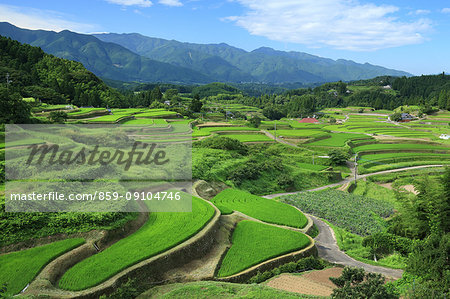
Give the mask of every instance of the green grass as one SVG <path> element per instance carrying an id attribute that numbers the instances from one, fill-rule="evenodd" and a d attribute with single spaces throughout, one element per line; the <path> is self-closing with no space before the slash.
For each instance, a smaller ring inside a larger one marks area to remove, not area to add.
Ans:
<path id="1" fill-rule="evenodd" d="M 247 192 L 235 189 L 225 189 L 213 198 L 211 201 L 221 209 L 227 208 L 226 213 L 230 210 L 238 211 L 247 215 L 265 222 L 299 228 L 305 227 L 307 223 L 307 219 L 300 211 L 289 205 L 270 199 L 263 198 L 249 193 Z"/>
<path id="2" fill-rule="evenodd" d="M 277 256 L 305 248 L 310 242 L 307 236 L 302 233 L 248 220 L 245 220 L 238 223 L 233 233 L 232 240 L 232 245 L 226 254 L 219 269 L 218 274 L 219 277 L 226 277 L 240 272 L 250 267 Z"/>
<path id="3" fill-rule="evenodd" d="M 223 136 L 241 141 L 242 142 L 275 142 L 274 140 L 263 134 L 225 134 L 227 135 L 223 135 Z"/>
<path id="4" fill-rule="evenodd" d="M 341 133 L 331 133 L 331 137 L 330 138 L 322 139 L 308 144 L 311 145 L 318 146 L 337 147 L 341 147 L 345 146 L 348 141 L 353 140 L 363 139 L 368 141 L 373 138 L 363 134 Z"/>
<path id="5" fill-rule="evenodd" d="M 240 298 L 251 298 L 256 299 L 279 298 L 289 299 L 300 298 L 312 298 L 314 297 L 305 295 L 283 291 L 259 284 L 244 284 L 230 283 L 211 281 L 200 281 L 196 282 L 170 284 L 156 287 L 144 293 L 138 299 L 149 298 L 157 299 L 168 298 L 174 299 L 197 298 L 212 298 L 217 299 Z"/>
<path id="6" fill-rule="evenodd" d="M 0 255 L 0 283 L 7 283 L 7 294 L 18 294 L 27 284 L 31 282 L 44 266 L 57 257 L 74 248 L 84 243 L 84 239 L 79 238 L 75 239 L 68 239 L 33 248 L 11 253 Z"/>
<path id="7" fill-rule="evenodd" d="M 328 168 L 329 166 L 314 164 L 304 163 L 300 162 L 295 164 L 301 168 L 316 171 L 321 171 Z"/>
<path id="8" fill-rule="evenodd" d="M 203 200 L 192 196 L 192 212 L 165 212 L 151 213 L 148 220 L 145 225 L 132 235 L 117 242 L 105 250 L 86 259 L 75 265 L 66 272 L 60 280 L 59 285 L 62 289 L 73 290 L 80 290 L 95 286 L 121 271 L 141 261 L 149 258 L 167 250 L 183 242 L 201 230 L 209 221 L 213 216 L 215 212 L 212 206 Z M 191 196 L 184 193 L 182 196 Z"/>
<path id="9" fill-rule="evenodd" d="M 352 192 L 353 194 L 360 195 L 375 199 L 393 203 L 395 207 L 396 203 L 395 194 L 393 190 L 386 188 L 375 183 L 369 181 L 359 180 L 357 183 L 356 187 Z"/>

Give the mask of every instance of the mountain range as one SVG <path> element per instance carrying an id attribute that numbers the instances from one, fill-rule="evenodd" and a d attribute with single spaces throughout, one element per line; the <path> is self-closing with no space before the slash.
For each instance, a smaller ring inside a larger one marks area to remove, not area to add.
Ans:
<path id="1" fill-rule="evenodd" d="M 126 34 L 117 34 L 113 33 L 86 35 L 65 30 L 60 32 L 22 29 L 5 22 L 0 22 L 0 34 L 30 45 L 41 47 L 44 51 L 59 57 L 79 61 L 89 70 L 101 77 L 121 81 L 156 82 L 184 83 L 233 82 L 252 82 L 276 84 L 281 83 L 311 83 L 328 82 L 341 80 L 346 81 L 367 79 L 382 75 L 399 76 L 411 76 L 411 74 L 366 63 L 362 64 L 342 59 L 334 60 L 299 52 L 288 52 L 262 47 L 250 52 L 225 44 L 195 44 L 144 36 L 136 33 Z"/>

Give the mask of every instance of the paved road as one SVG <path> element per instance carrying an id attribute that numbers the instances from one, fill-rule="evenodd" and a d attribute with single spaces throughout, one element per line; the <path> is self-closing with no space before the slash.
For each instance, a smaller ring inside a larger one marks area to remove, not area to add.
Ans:
<path id="1" fill-rule="evenodd" d="M 315 239 L 319 257 L 320 257 L 330 262 L 347 266 L 364 268 L 368 272 L 379 273 L 387 277 L 391 277 L 396 279 L 401 278 L 403 271 L 398 269 L 393 269 L 370 265 L 362 262 L 357 261 L 349 256 L 339 249 L 333 231 L 329 225 L 316 217 L 309 215 L 320 232 Z M 293 194 L 302 192 L 315 191 L 337 186 L 344 184 L 354 179 L 354 177 L 350 177 L 341 181 L 341 182 L 317 188 L 304 191 L 266 195 L 265 198 L 272 198 L 284 195 Z M 416 166 L 384 171 L 368 174 L 358 176 L 358 179 L 374 175 L 390 173 L 415 169 L 431 167 L 441 167 L 444 165 L 425 165 L 421 166 Z"/>
<path id="2" fill-rule="evenodd" d="M 285 195 L 290 195 L 299 193 L 306 192 L 318 191 L 342 185 L 346 183 L 350 182 L 354 180 L 354 176 L 352 175 L 343 180 L 339 182 L 307 190 L 293 192 L 279 193 L 266 195 L 262 197 L 273 199 L 273 198 Z M 404 171 L 424 168 L 439 167 L 443 167 L 443 165 L 422 165 L 420 166 L 415 166 L 402 168 L 383 171 L 360 175 L 357 175 L 357 179 L 360 179 L 375 175 L 391 173 Z"/>
<path id="3" fill-rule="evenodd" d="M 309 215 L 318 229 L 320 233 L 315 239 L 318 252 L 319 256 L 330 262 L 347 266 L 363 268 L 369 272 L 375 273 L 379 273 L 387 277 L 397 278 L 401 278 L 403 271 L 398 269 L 393 269 L 370 265 L 357 261 L 350 257 L 339 249 L 333 232 L 331 228 L 327 224 L 321 220 L 313 216 Z"/>

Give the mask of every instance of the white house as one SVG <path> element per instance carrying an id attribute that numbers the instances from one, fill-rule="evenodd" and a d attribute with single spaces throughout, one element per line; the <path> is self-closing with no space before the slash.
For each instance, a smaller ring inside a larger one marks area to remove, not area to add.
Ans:
<path id="1" fill-rule="evenodd" d="M 442 139 L 446 140 L 450 139 L 450 135 L 448 134 L 441 134 L 439 138 Z"/>

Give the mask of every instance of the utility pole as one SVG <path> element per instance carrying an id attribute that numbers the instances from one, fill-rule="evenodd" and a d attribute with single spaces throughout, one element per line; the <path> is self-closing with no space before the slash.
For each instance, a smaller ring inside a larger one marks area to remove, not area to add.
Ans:
<path id="1" fill-rule="evenodd" d="M 313 164 L 312 162 L 313 166 L 315 164 L 314 161 L 314 154 L 313 152 L 313 158 L 312 160 Z"/>
<path id="2" fill-rule="evenodd" d="M 354 176 L 354 180 L 356 186 L 357 180 L 357 165 L 358 167 L 357 159 L 357 155 L 358 155 L 356 152 L 355 157 L 355 163 L 354 167 L 355 165 Z"/>
<path id="3" fill-rule="evenodd" d="M 10 78 L 10 74 L 8 73 L 7 72 L 6 77 L 7 89 L 9 89 L 9 84 L 13 81 L 8 78 Z"/>
<path id="4" fill-rule="evenodd" d="M 277 140 L 277 137 L 276 128 L 277 130 L 276 125 L 276 120 L 274 121 L 275 123 L 275 140 Z"/>

